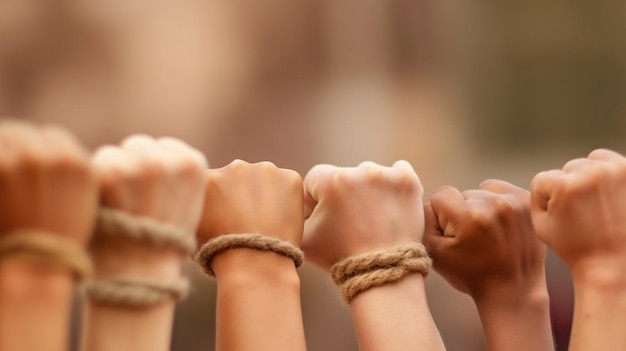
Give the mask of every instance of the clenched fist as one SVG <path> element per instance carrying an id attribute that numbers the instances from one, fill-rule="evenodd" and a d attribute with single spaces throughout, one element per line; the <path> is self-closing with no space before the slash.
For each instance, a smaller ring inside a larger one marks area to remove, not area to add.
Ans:
<path id="1" fill-rule="evenodd" d="M 305 178 L 306 196 L 306 219 L 303 246 L 307 260 L 328 272 L 333 264 L 344 258 L 379 249 L 383 249 L 411 242 L 421 242 L 424 229 L 424 220 L 422 200 L 423 189 L 418 177 L 409 163 L 405 161 L 398 161 L 391 167 L 386 167 L 370 162 L 365 162 L 354 168 L 341 168 L 329 165 L 319 165 L 312 168 Z"/>
<path id="2" fill-rule="evenodd" d="M 606 277 L 620 275 L 626 270 L 626 158 L 615 152 L 601 149 L 593 151 L 587 158 L 576 159 L 569 162 L 560 170 L 553 170 L 540 173 L 534 178 L 531 188 L 533 221 L 539 238 L 554 250 L 569 266 L 573 273 L 585 275 L 591 271 L 602 274 Z"/>
<path id="3" fill-rule="evenodd" d="M 545 287 L 545 278 L 544 267 L 546 251 L 545 247 L 535 236 L 530 213 L 530 192 L 505 182 L 492 180 L 481 183 L 479 190 L 467 190 L 462 192 L 452 187 L 444 187 L 432 196 L 429 204 L 425 207 L 427 227 L 424 242 L 429 248 L 434 261 L 434 268 L 454 287 L 478 300 L 485 294 L 497 295 L 505 291 L 520 293 L 538 287 Z"/>
<path id="4" fill-rule="evenodd" d="M 88 154 L 75 138 L 64 130 L 56 127 L 37 127 L 16 121 L 0 122 L 0 237 L 14 230 L 25 229 L 41 230 L 73 240 L 82 245 L 86 243 L 91 235 L 97 206 L 97 184 L 89 162 Z"/>

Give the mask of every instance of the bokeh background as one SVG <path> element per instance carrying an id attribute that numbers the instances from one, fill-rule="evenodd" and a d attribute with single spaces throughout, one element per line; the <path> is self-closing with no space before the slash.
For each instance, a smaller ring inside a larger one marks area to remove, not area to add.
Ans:
<path id="1" fill-rule="evenodd" d="M 428 196 L 443 184 L 471 189 L 487 178 L 500 178 L 527 187 L 536 172 L 557 167 L 600 146 L 626 152 L 626 2 L 609 0 L 527 0 L 523 1 L 321 0 L 129 0 L 0 0 L 0 115 L 62 125 L 71 130 L 90 148 L 117 142 L 130 133 L 176 136 L 204 151 L 213 167 L 221 167 L 236 158 L 252 161 L 270 160 L 282 167 L 295 169 L 304 175 L 310 167 L 319 162 L 350 166 L 367 159 L 390 165 L 396 159 L 409 159 L 420 175 Z M 321 272 L 307 265 L 301 268 L 303 307 L 309 350 L 358 350 L 350 317 L 334 287 Z M 469 351 L 485 349 L 480 324 L 471 300 L 455 291 L 434 273 L 427 280 L 430 307 L 449 350 Z M 194 292 L 178 309 L 172 344 L 173 351 L 213 350 L 215 286 L 191 264 L 185 269 L 194 280 Z M 566 349 L 572 305 L 571 283 L 564 265 L 551 254 L 547 266 L 555 337 L 561 350 Z"/>

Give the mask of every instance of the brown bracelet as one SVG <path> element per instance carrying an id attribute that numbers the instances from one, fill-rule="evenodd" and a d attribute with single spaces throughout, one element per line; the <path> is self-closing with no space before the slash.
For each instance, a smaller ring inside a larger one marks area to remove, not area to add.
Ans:
<path id="1" fill-rule="evenodd" d="M 120 276 L 117 277 L 94 281 L 87 282 L 84 287 L 84 293 L 89 300 L 97 304 L 123 307 L 140 308 L 155 305 L 170 299 L 179 300 L 185 298 L 188 292 L 189 286 L 187 279 L 181 278 L 178 280 L 170 282 L 166 282 L 152 278 L 148 278 L 132 276 Z"/>
<path id="2" fill-rule="evenodd" d="M 98 214 L 95 239 L 106 236 L 124 236 L 134 240 L 144 241 L 156 246 L 171 246 L 187 254 L 193 253 L 196 248 L 196 243 L 194 235 L 176 227 L 162 223 L 151 218 L 145 217 L 137 216 L 121 211 L 109 208 L 101 208 Z"/>
<path id="3" fill-rule="evenodd" d="M 426 276 L 432 267 L 432 261 L 427 252 L 426 248 L 420 243 L 409 243 L 397 247 L 369 252 L 344 259 L 334 264 L 331 268 L 331 273 L 334 283 L 341 287 L 343 299 L 348 303 L 358 294 L 368 289 L 398 280 L 410 273 L 418 272 Z"/>
<path id="4" fill-rule="evenodd" d="M 216 237 L 205 243 L 195 255 L 194 259 L 203 269 L 208 275 L 214 277 L 215 275 L 211 267 L 211 262 L 214 256 L 219 253 L 234 248 L 249 248 L 262 251 L 271 251 L 290 258 L 294 261 L 296 267 L 298 267 L 303 263 L 304 257 L 302 250 L 290 243 L 279 239 L 258 234 L 229 234 Z"/>
<path id="5" fill-rule="evenodd" d="M 54 234 L 36 230 L 19 230 L 8 234 L 4 237 L 0 239 L 0 258 L 11 256 L 39 263 L 43 265 L 50 265 L 69 269 L 75 276 L 78 280 L 82 280 L 92 275 L 92 264 L 90 259 L 85 250 L 73 241 Z"/>

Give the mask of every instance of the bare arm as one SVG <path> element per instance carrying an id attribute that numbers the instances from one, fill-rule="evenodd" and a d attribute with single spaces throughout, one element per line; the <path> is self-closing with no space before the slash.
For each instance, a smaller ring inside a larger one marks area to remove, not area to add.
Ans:
<path id="1" fill-rule="evenodd" d="M 307 209 L 308 218 L 306 222 L 303 246 L 308 260 L 328 273 L 332 265 L 343 259 L 377 250 L 389 249 L 398 245 L 421 242 L 424 229 L 422 198 L 423 191 L 419 179 L 408 162 L 400 161 L 392 167 L 383 167 L 368 161 L 354 168 L 340 168 L 328 165 L 315 166 L 306 176 L 305 183 L 308 194 Z M 419 273 L 410 273 L 399 280 L 365 290 L 354 297 L 350 303 L 358 338 L 359 346 L 363 350 L 443 350 L 444 346 L 430 313 L 426 299 L 423 276 Z"/>
<path id="2" fill-rule="evenodd" d="M 103 206 L 144 218 L 149 218 L 165 225 L 186 231 L 191 239 L 197 227 L 202 209 L 206 161 L 201 154 L 180 141 L 169 138 L 154 139 L 146 136 L 133 136 L 125 140 L 120 147 L 107 146 L 100 149 L 96 154 L 93 161 L 101 183 Z M 126 350 L 165 351 L 169 349 L 176 300 L 171 298 L 144 306 L 132 306 L 116 303 L 103 303 L 87 298 L 84 348 L 89 351 L 111 351 Z M 137 240 L 124 236 L 106 236 L 98 236 L 92 245 L 97 281 L 123 276 L 169 283 L 179 280 L 185 254 L 175 247 L 156 245 L 148 241 Z"/>
<path id="3" fill-rule="evenodd" d="M 532 216 L 538 237 L 554 250 L 569 267 L 574 281 L 575 303 L 570 350 L 587 350 L 591 349 L 618 350 L 626 344 L 626 334 L 623 330 L 626 319 L 626 158 L 610 150 L 596 150 L 587 157 L 570 161 L 561 169 L 539 173 L 534 179 L 532 185 Z"/>
<path id="4" fill-rule="evenodd" d="M 234 249 L 217 256 L 213 264 L 218 280 L 217 311 L 217 350 L 306 350 L 301 312 L 300 291 L 300 282 L 293 261 L 288 258 L 277 254 L 246 249 Z"/>
<path id="5" fill-rule="evenodd" d="M 425 239 L 435 263 L 435 268 L 455 289 L 470 295 L 476 304 L 484 331 L 487 347 L 491 350 L 554 350 L 549 313 L 549 302 L 544 268 L 546 251 L 545 246 L 535 236 L 530 215 L 530 193 L 506 182 L 490 180 L 481 184 L 480 189 L 461 192 L 452 187 L 444 187 L 434 194 L 425 208 L 427 223 Z"/>
<path id="6" fill-rule="evenodd" d="M 217 254 L 210 263 L 217 280 L 217 351 L 281 350 L 294 351 L 306 349 L 300 301 L 300 282 L 292 259 L 270 251 L 260 251 L 248 248 L 234 248 Z M 259 234 L 265 237 L 279 239 L 299 247 L 303 228 L 303 189 L 301 177 L 294 171 L 280 169 L 268 162 L 251 164 L 238 160 L 223 168 L 208 171 L 205 208 L 198 234 L 199 242 L 203 242 L 230 234 Z"/>
<path id="7" fill-rule="evenodd" d="M 61 239 L 61 246 L 76 245 L 80 251 L 89 238 L 97 203 L 97 187 L 86 152 L 71 135 L 60 129 L 53 127 L 40 128 L 22 123 L 5 121 L 0 123 L 0 213 L 0 241 L 20 234 L 15 231 L 31 231 L 46 237 Z M 4 351 L 35 351 L 39 350 L 64 351 L 69 346 L 70 306 L 75 284 L 75 277 L 71 267 L 53 262 L 43 263 L 37 260 L 42 252 L 32 252 L 27 249 L 21 252 L 0 252 L 0 349 Z"/>

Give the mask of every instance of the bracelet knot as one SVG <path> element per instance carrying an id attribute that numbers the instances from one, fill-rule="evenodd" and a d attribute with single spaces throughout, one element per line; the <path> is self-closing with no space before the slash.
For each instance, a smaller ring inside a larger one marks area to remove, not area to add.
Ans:
<path id="1" fill-rule="evenodd" d="M 343 299 L 348 303 L 357 295 L 365 290 L 399 280 L 408 274 L 416 272 L 427 275 L 432 267 L 432 260 L 429 256 L 424 245 L 420 243 L 408 243 L 397 247 L 369 252 L 344 259 L 334 264 L 331 268 L 331 275 L 335 284 L 341 287 Z"/>

